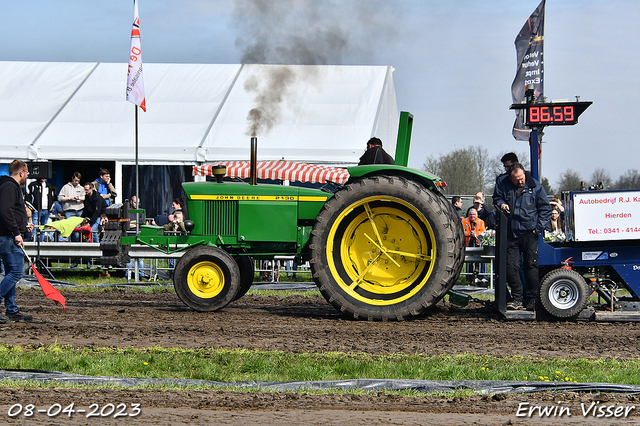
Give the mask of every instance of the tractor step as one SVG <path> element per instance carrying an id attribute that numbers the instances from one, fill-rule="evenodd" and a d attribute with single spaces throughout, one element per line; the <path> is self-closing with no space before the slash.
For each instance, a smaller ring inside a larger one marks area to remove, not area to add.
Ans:
<path id="1" fill-rule="evenodd" d="M 640 322 L 640 312 L 630 312 L 619 311 L 615 312 L 596 312 L 595 317 L 596 322 Z"/>

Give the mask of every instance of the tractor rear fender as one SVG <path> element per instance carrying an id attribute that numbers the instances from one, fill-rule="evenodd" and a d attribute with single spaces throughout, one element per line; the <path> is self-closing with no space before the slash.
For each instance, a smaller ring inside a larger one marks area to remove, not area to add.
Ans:
<path id="1" fill-rule="evenodd" d="M 420 184 L 424 187 L 432 191 L 440 193 L 440 188 L 447 186 L 442 179 L 435 175 L 422 171 L 402 166 L 381 164 L 382 165 L 371 165 L 351 167 L 348 169 L 350 176 L 348 184 L 365 177 L 369 177 L 378 175 L 393 176 L 401 176 L 409 180 L 414 181 Z"/>

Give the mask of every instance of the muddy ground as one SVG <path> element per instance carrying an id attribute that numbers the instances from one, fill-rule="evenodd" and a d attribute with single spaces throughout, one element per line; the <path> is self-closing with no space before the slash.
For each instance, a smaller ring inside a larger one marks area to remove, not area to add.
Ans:
<path id="1" fill-rule="evenodd" d="M 1 343 L 34 346 L 56 344 L 80 347 L 125 347 L 240 348 L 289 351 L 298 353 L 334 351 L 379 354 L 406 353 L 445 354 L 470 353 L 509 356 L 517 355 L 549 358 L 594 357 L 639 359 L 640 324 L 629 323 L 505 322 L 479 302 L 462 309 L 441 303 L 427 317 L 407 322 L 374 323 L 346 320 L 321 298 L 245 296 L 217 313 L 197 313 L 184 306 L 173 291 L 165 290 L 149 293 L 128 289 L 87 292 L 62 291 L 67 299 L 66 312 L 45 298 L 38 289 L 18 289 L 17 301 L 23 311 L 34 315 L 34 323 L 0 324 Z M 319 395 L 279 392 L 249 393 L 213 390 L 206 391 L 76 390 L 19 390 L 3 389 L 0 393 L 0 423 L 19 424 L 92 424 L 85 414 L 53 418 L 41 413 L 27 419 L 23 416 L 8 417 L 9 407 L 18 404 L 47 408 L 56 403 L 65 406 L 73 402 L 76 408 L 88 409 L 90 404 L 126 404 L 130 413 L 132 403 L 139 403 L 142 411 L 137 417 L 101 418 L 100 424 L 118 424 L 124 421 L 151 424 L 284 424 L 302 425 L 323 424 L 381 425 L 386 424 L 412 425 L 435 424 L 449 425 L 538 424 L 632 424 L 640 421 L 640 397 L 633 395 L 596 395 L 571 393 L 450 397 L 401 397 L 382 394 L 358 395 Z M 605 405 L 635 406 L 626 417 L 600 419 L 582 415 L 581 404 L 587 407 L 596 400 Z M 546 407 L 552 406 L 569 407 L 570 416 L 515 416 L 521 403 Z"/>

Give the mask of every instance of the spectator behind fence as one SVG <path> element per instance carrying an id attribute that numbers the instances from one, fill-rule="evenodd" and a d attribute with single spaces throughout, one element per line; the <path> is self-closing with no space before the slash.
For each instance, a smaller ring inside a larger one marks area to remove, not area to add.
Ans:
<path id="1" fill-rule="evenodd" d="M 466 245 L 470 247 L 475 247 L 480 245 L 477 239 L 477 236 L 485 232 L 486 228 L 485 224 L 483 220 L 478 218 L 478 214 L 475 208 L 471 208 L 469 211 L 468 217 L 463 219 L 462 222 L 466 237 Z"/>
<path id="2" fill-rule="evenodd" d="M 137 197 L 136 195 L 132 195 L 129 200 L 129 206 L 130 214 L 129 212 L 130 225 L 130 229 L 136 229 L 137 225 L 138 215 L 139 217 L 141 225 L 145 223 L 145 217 L 141 214 L 136 213 L 132 213 L 131 210 L 135 210 L 138 209 Z"/>
<path id="3" fill-rule="evenodd" d="M 484 202 L 484 197 L 481 191 L 475 195 L 473 200 L 473 204 L 467 211 L 467 217 L 471 209 L 475 209 L 477 212 L 477 217 L 483 221 L 486 228 L 494 228 L 495 226 L 491 226 L 488 222 L 491 218 L 491 212 L 485 207 Z"/>
<path id="4" fill-rule="evenodd" d="M 88 220 L 91 230 L 93 242 L 100 242 L 99 236 L 101 221 L 101 215 L 105 214 L 106 208 L 107 207 L 105 199 L 98 193 L 94 190 L 94 186 L 92 182 L 88 182 L 84 184 L 85 195 L 83 216 Z"/>
<path id="5" fill-rule="evenodd" d="M 455 210 L 458 214 L 460 218 L 464 219 L 464 217 L 462 211 L 462 200 L 460 196 L 453 196 L 451 201 L 453 206 Z"/>
<path id="6" fill-rule="evenodd" d="M 34 225 L 45 225 L 49 220 L 49 209 L 52 207 L 56 197 L 53 187 L 49 184 L 45 178 L 43 178 L 38 181 L 31 182 L 28 187 L 28 201 L 34 206 L 36 210 L 32 215 L 32 221 Z M 43 241 L 45 235 L 41 233 L 40 236 L 40 241 Z"/>
<path id="7" fill-rule="evenodd" d="M 79 172 L 74 172 L 71 181 L 63 186 L 58 196 L 58 201 L 62 203 L 62 207 L 65 218 L 76 217 L 82 217 L 85 195 L 84 188 L 80 185 L 81 175 Z M 71 241 L 78 242 L 80 237 L 78 233 L 75 232 L 71 234 Z"/>
<path id="8" fill-rule="evenodd" d="M 113 185 L 111 182 L 110 172 L 107 169 L 101 168 L 99 172 L 100 177 L 96 179 L 94 184 L 94 188 L 106 202 L 107 206 L 115 202 L 115 198 L 118 196 Z"/>
<path id="9" fill-rule="evenodd" d="M 481 245 L 477 237 L 486 231 L 486 227 L 484 221 L 478 217 L 478 213 L 475 208 L 470 208 L 468 212 L 468 216 L 462 220 L 463 227 L 466 238 L 466 245 L 469 247 L 477 247 Z M 467 263 L 467 273 L 472 273 L 474 277 L 474 283 L 478 284 L 480 282 L 488 282 L 484 274 L 486 271 L 486 265 L 483 263 Z"/>
<path id="10" fill-rule="evenodd" d="M 72 217 L 74 216 L 81 217 L 84 204 L 85 195 L 84 188 L 80 185 L 81 175 L 79 172 L 74 172 L 71 182 L 68 183 L 63 186 L 58 196 L 58 201 L 62 202 L 62 208 L 66 218 Z"/>

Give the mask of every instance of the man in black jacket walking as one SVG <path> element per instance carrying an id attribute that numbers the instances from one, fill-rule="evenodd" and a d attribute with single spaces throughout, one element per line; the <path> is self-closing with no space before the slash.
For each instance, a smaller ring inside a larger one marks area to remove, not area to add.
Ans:
<path id="1" fill-rule="evenodd" d="M 15 159 L 9 166 L 9 176 L 0 176 L 0 231 L 0 253 L 5 270 L 5 277 L 0 283 L 0 301 L 4 299 L 6 310 L 6 315 L 0 313 L 0 323 L 15 322 L 27 322 L 32 320 L 32 316 L 20 313 L 15 302 L 15 296 L 16 284 L 23 275 L 24 265 L 24 255 L 21 248 L 24 247 L 23 236 L 28 227 L 33 227 L 28 222 L 21 186 L 25 184 L 29 173 L 26 163 Z"/>

